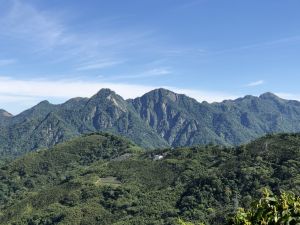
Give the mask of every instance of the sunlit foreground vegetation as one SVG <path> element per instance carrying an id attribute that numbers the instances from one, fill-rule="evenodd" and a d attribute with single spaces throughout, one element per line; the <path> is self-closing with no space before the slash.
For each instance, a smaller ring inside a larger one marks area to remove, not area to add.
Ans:
<path id="1" fill-rule="evenodd" d="M 146 151 L 126 140 L 109 134 L 100 133 L 83 136 L 48 149 L 33 152 L 13 161 L 0 163 L 0 224 L 15 225 L 33 225 L 68 224 L 72 225 L 101 224 L 129 225 L 152 224 L 179 224 L 179 220 L 192 224 L 282 224 L 299 224 L 299 203 L 300 167 L 300 134 L 286 134 L 270 135 L 245 145 L 235 148 L 210 145 L 204 146 Z M 251 202 L 261 199 L 254 207 Z M 263 192 L 266 186 L 271 192 Z"/>
<path id="2" fill-rule="evenodd" d="M 235 215 L 228 219 L 227 225 L 263 225 L 272 224 L 276 225 L 287 224 L 300 224 L 300 197 L 295 195 L 290 192 L 284 192 L 277 196 L 273 194 L 267 189 L 265 189 L 262 198 L 258 201 L 253 202 L 251 209 L 238 208 Z M 197 225 L 190 222 L 186 222 L 180 219 L 179 219 L 177 224 L 184 225 Z M 204 223 L 197 223 L 200 225 L 204 225 Z"/>

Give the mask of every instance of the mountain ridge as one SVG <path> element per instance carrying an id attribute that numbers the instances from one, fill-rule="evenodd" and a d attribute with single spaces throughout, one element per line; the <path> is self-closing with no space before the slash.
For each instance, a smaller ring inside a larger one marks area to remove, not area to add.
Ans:
<path id="1" fill-rule="evenodd" d="M 263 94 L 257 97 L 249 95 L 238 99 L 212 103 L 200 102 L 183 94 L 179 94 L 163 88 L 159 88 L 146 93 L 140 97 L 125 100 L 115 92 L 109 89 L 102 89 L 90 98 L 73 98 L 61 104 L 52 104 L 47 101 L 43 101 L 31 108 L 15 116 L 4 117 L 0 115 L 1 138 L 0 143 L 0 154 L 17 155 L 43 147 L 49 147 L 81 134 L 103 131 L 124 136 L 146 149 L 187 146 L 212 143 L 224 145 L 239 145 L 269 133 L 288 132 L 300 132 L 300 102 L 292 100 L 284 100 L 269 92 Z"/>
<path id="2" fill-rule="evenodd" d="M 226 102 L 237 101 L 241 99 L 250 98 L 248 97 L 259 98 L 264 98 L 264 96 L 273 96 L 277 98 L 282 100 L 287 101 L 299 102 L 300 105 L 300 101 L 296 100 L 282 98 L 277 95 L 273 93 L 268 91 L 261 94 L 257 96 L 253 95 L 247 95 L 235 98 L 236 99 L 227 99 L 220 101 L 207 102 L 206 100 L 200 101 L 199 101 L 194 98 L 182 93 L 177 93 L 168 89 L 164 88 L 157 88 L 145 93 L 139 97 L 133 98 L 124 99 L 125 101 L 129 101 L 139 98 L 143 97 L 145 95 L 149 94 L 153 92 L 157 92 L 161 91 L 167 93 L 172 93 L 176 95 L 186 96 L 187 97 L 193 99 L 197 102 L 201 104 L 205 103 L 210 104 L 217 104 Z M 104 90 L 108 90 L 116 94 L 116 92 L 109 88 L 100 88 L 98 92 L 89 98 L 90 97 L 83 97 L 77 96 L 79 97 L 73 97 L 69 99 L 64 102 L 56 104 L 52 103 L 47 100 L 43 100 L 39 102 L 35 105 L 29 109 L 33 108 L 41 104 L 49 104 L 53 106 L 57 106 L 66 105 L 71 102 L 82 101 L 87 100 L 98 94 L 100 92 Z M 2 108 L 0 108 L 0 116 L 2 112 L 3 113 L 7 113 L 10 117 L 15 117 L 24 112 L 28 110 L 27 108 L 23 111 L 19 113 L 14 115 Z"/>

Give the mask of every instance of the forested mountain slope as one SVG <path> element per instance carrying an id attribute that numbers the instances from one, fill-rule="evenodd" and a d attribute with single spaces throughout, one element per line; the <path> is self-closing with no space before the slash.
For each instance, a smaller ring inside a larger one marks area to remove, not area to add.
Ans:
<path id="1" fill-rule="evenodd" d="M 90 98 L 75 98 L 57 106 L 45 101 L 18 115 L 13 116 L 4 111 L 0 111 L 0 154 L 5 155 L 19 155 L 43 147 L 49 147 L 79 135 L 93 132 L 106 131 L 126 137 L 135 143 L 147 149 L 151 149 L 170 146 L 174 147 L 213 143 L 225 145 L 238 145 L 262 136 L 268 133 L 289 132 L 300 132 L 300 102 L 281 99 L 273 94 L 266 93 L 258 97 L 252 96 L 210 104 L 206 102 L 199 103 L 194 99 L 184 95 L 175 93 L 165 89 L 156 89 L 138 98 L 126 100 L 109 89 L 103 89 Z"/>
<path id="2" fill-rule="evenodd" d="M 292 191 L 299 195 L 300 186 L 300 134 L 287 134 L 269 135 L 245 145 L 233 148 L 213 145 L 149 151 L 145 151 L 125 139 L 107 134 L 93 134 L 77 138 L 49 149 L 31 153 L 1 167 L 0 172 L 0 224 L 75 224 L 177 224 L 178 218 L 188 221 L 196 222 L 201 221 L 207 224 L 224 224 L 227 216 L 233 213 L 238 206 L 249 207 L 250 202 L 259 197 L 263 187 L 268 187 L 276 193 L 280 190 L 287 190 Z"/>

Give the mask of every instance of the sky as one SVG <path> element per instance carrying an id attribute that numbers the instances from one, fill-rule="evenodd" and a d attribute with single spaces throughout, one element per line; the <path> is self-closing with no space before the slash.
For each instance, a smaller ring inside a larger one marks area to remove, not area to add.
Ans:
<path id="1" fill-rule="evenodd" d="M 140 96 L 153 89 L 163 87 L 179 93 L 183 93 L 200 101 L 217 102 L 227 99 L 232 99 L 250 94 L 256 96 L 269 91 L 283 98 L 300 100 L 300 0 L 294 0 L 83 0 L 0 0 L 0 107 L 14 114 L 18 113 L 46 99 L 55 104 L 61 103 L 72 97 L 90 97 L 102 88 L 111 88 L 126 99 Z"/>

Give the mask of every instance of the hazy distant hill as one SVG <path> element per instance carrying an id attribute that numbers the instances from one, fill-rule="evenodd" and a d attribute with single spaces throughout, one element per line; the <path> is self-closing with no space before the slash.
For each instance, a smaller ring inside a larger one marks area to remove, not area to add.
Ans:
<path id="1" fill-rule="evenodd" d="M 4 111 L 0 111 L 0 152 L 19 154 L 42 147 L 48 147 L 78 135 L 98 131 L 106 131 L 127 137 L 140 146 L 150 149 L 169 146 L 186 146 L 211 143 L 230 145 L 236 145 L 250 141 L 267 133 L 284 132 L 300 132 L 300 102 L 285 100 L 278 97 L 271 93 L 266 93 L 258 97 L 252 96 L 210 104 L 206 102 L 200 103 L 192 98 L 163 89 L 156 89 L 136 99 L 125 100 L 114 92 L 108 89 L 103 89 L 90 98 L 74 98 L 61 105 L 53 105 L 46 101 L 42 102 L 30 109 L 14 117 Z"/>
<path id="2" fill-rule="evenodd" d="M 8 123 L 12 117 L 13 115 L 2 109 L 0 109 L 0 125 L 3 125 Z"/>

